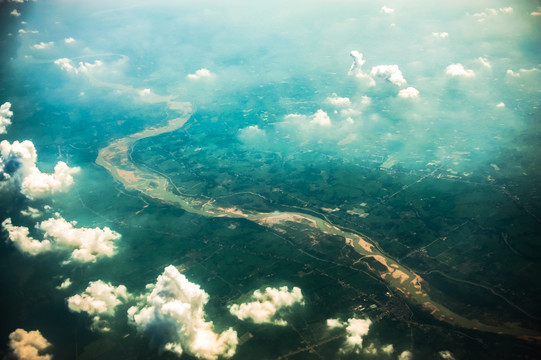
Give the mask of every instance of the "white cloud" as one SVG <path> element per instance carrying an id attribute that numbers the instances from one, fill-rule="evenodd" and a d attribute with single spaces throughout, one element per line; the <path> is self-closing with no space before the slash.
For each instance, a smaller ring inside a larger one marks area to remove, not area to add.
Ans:
<path id="1" fill-rule="evenodd" d="M 410 351 L 406 350 L 407 351 L 403 351 L 398 357 L 398 360 L 411 360 L 413 359 L 413 355 Z"/>
<path id="2" fill-rule="evenodd" d="M 401 89 L 398 94 L 399 97 L 404 98 L 417 98 L 419 95 L 419 91 L 413 87 L 409 87 L 405 89 Z"/>
<path id="3" fill-rule="evenodd" d="M 328 319 L 326 323 L 328 328 L 333 329 L 339 328 L 343 328 L 344 327 L 344 323 L 341 320 L 337 319 Z"/>
<path id="4" fill-rule="evenodd" d="M 187 78 L 191 80 L 196 80 L 204 78 L 212 78 L 216 75 L 213 73 L 206 68 L 202 68 L 198 70 L 193 74 L 191 74 L 187 75 Z"/>
<path id="5" fill-rule="evenodd" d="M 258 125 L 252 125 L 238 130 L 238 139 L 244 143 L 253 143 L 261 145 L 267 141 L 267 135 L 264 129 L 260 129 Z"/>
<path id="6" fill-rule="evenodd" d="M 20 187 L 21 192 L 29 198 L 33 198 L 47 196 L 59 192 L 65 192 L 70 188 L 73 183 L 73 175 L 80 171 L 80 167 L 71 168 L 65 163 L 61 161 L 57 163 L 52 174 L 43 173 L 36 167 L 37 157 L 37 153 L 33 143 L 27 140 L 20 142 L 16 141 L 11 144 L 5 140 L 0 143 L 0 179 L 8 180 Z"/>
<path id="7" fill-rule="evenodd" d="M 521 77 L 521 75 L 526 75 L 536 73 L 541 73 L 541 70 L 538 68 L 525 69 L 521 68 L 518 72 L 514 72 L 513 70 L 509 69 L 507 70 L 506 74 L 513 77 Z"/>
<path id="8" fill-rule="evenodd" d="M 19 29 L 18 32 L 18 33 L 23 34 L 29 33 L 36 34 L 40 32 L 36 30 L 32 30 L 28 31 L 23 29 Z"/>
<path id="9" fill-rule="evenodd" d="M 130 298 L 130 295 L 124 285 L 120 285 L 116 287 L 109 283 L 98 280 L 99 281 L 90 282 L 89 285 L 83 293 L 72 296 L 67 300 L 69 309 L 75 312 L 85 312 L 92 317 L 92 330 L 109 331 L 108 319 L 115 314 L 116 307 Z"/>
<path id="10" fill-rule="evenodd" d="M 363 72 L 362 65 L 366 62 L 363 58 L 363 54 L 355 50 L 350 52 L 350 56 L 353 58 L 353 62 L 348 72 L 348 75 L 351 75 L 366 82 L 368 86 L 375 86 L 376 84 L 374 79 L 369 75 Z"/>
<path id="11" fill-rule="evenodd" d="M 51 218 L 38 224 L 37 228 L 45 232 L 45 237 L 50 239 L 54 243 L 54 247 L 64 249 L 73 249 L 71 256 L 72 260 L 84 262 L 95 262 L 98 257 L 110 257 L 114 255 L 116 251 L 115 241 L 120 239 L 121 235 L 107 227 L 101 228 L 78 228 L 74 227 L 75 221 L 69 222 L 61 217 L 56 218 Z"/>
<path id="12" fill-rule="evenodd" d="M 488 59 L 481 57 L 478 58 L 478 59 L 481 63 L 484 66 L 488 68 L 491 68 L 491 65 L 489 61 L 488 60 Z"/>
<path id="13" fill-rule="evenodd" d="M 394 353 L 394 346 L 391 344 L 387 345 L 386 345 L 381 348 L 381 352 L 385 353 L 383 354 L 392 355 L 390 354 Z"/>
<path id="14" fill-rule="evenodd" d="M 151 90 L 149 88 L 145 88 L 146 89 L 139 90 L 138 93 L 140 96 L 147 96 L 151 94 Z"/>
<path id="15" fill-rule="evenodd" d="M 455 359 L 452 353 L 448 350 L 443 350 L 445 351 L 441 351 L 437 354 L 443 359 L 448 360 L 453 360 Z"/>
<path id="16" fill-rule="evenodd" d="M 56 287 L 58 290 L 62 290 L 66 289 L 70 287 L 72 283 L 70 279 L 71 278 L 66 278 L 61 284 Z"/>
<path id="17" fill-rule="evenodd" d="M 330 329 L 345 328 L 346 332 L 346 339 L 344 344 L 339 351 L 343 354 L 353 352 L 359 354 L 363 348 L 363 337 L 368 334 L 372 321 L 369 319 L 360 319 L 350 318 L 346 322 L 342 322 L 337 319 L 327 319 L 327 325 Z"/>
<path id="18" fill-rule="evenodd" d="M 331 120 L 327 113 L 323 110 L 319 109 L 313 116 L 312 120 L 310 122 L 314 124 L 316 124 L 323 127 L 328 127 L 332 125 Z"/>
<path id="19" fill-rule="evenodd" d="M 433 32 L 432 35 L 433 37 L 440 38 L 447 38 L 449 34 L 446 32 Z"/>
<path id="20" fill-rule="evenodd" d="M 11 218 L 5 219 L 1 226 L 8 232 L 9 238 L 21 252 L 34 256 L 44 252 L 53 250 L 58 251 L 71 250 L 72 252 L 70 256 L 71 260 L 83 262 L 92 262 L 96 261 L 98 257 L 108 256 L 109 257 L 115 255 L 116 247 L 114 242 L 122 236 L 107 227 L 103 228 L 74 228 L 75 222 L 69 222 L 60 216 L 56 218 L 51 218 L 36 225 L 36 229 L 40 230 L 44 232 L 44 240 L 40 241 L 35 239 L 29 235 L 29 228 L 22 226 L 13 226 Z"/>
<path id="21" fill-rule="evenodd" d="M 448 74 L 454 77 L 460 76 L 458 77 L 474 77 L 475 75 L 474 71 L 470 69 L 465 69 L 463 65 L 459 63 L 448 65 L 445 71 L 447 75 Z"/>
<path id="22" fill-rule="evenodd" d="M 97 60 L 93 63 L 83 62 L 79 62 L 79 66 L 75 67 L 70 59 L 66 58 L 61 58 L 54 61 L 54 63 L 60 67 L 63 70 L 68 72 L 77 74 L 82 73 L 87 73 L 94 68 L 103 66 L 103 61 Z"/>
<path id="23" fill-rule="evenodd" d="M 384 13 L 389 14 L 394 13 L 395 10 L 386 6 L 384 6 L 380 9 L 380 13 Z"/>
<path id="24" fill-rule="evenodd" d="M 43 252 L 50 251 L 52 247 L 51 241 L 47 240 L 40 241 L 35 239 L 29 235 L 29 228 L 22 226 L 14 226 L 12 223 L 11 218 L 6 218 L 2 223 L 2 228 L 8 232 L 8 236 L 10 241 L 22 252 L 31 255 L 36 255 Z"/>
<path id="25" fill-rule="evenodd" d="M 370 75 L 374 77 L 377 76 L 382 77 L 385 79 L 398 86 L 402 86 L 406 84 L 406 81 L 403 76 L 397 65 L 378 65 L 371 69 Z"/>
<path id="26" fill-rule="evenodd" d="M 496 107 L 501 108 L 505 107 L 505 104 L 502 102 L 501 102 L 497 104 Z"/>
<path id="27" fill-rule="evenodd" d="M 42 215 L 40 210 L 33 208 L 29 206 L 27 209 L 21 210 L 21 214 L 25 216 L 28 216 L 33 218 L 37 218 L 41 216 Z"/>
<path id="28" fill-rule="evenodd" d="M 10 16 L 11 15 L 18 17 L 22 14 L 21 13 L 17 11 L 19 10 L 15 9 L 14 10 L 10 12 Z"/>
<path id="29" fill-rule="evenodd" d="M 54 46 L 54 42 L 52 41 L 51 41 L 47 43 L 43 42 L 41 42 L 38 44 L 33 45 L 33 47 L 34 49 L 43 50 L 51 47 Z"/>
<path id="30" fill-rule="evenodd" d="M 7 131 L 6 127 L 11 124 L 11 118 L 14 112 L 10 111 L 11 104 L 10 102 L 6 102 L 0 106 L 0 134 L 4 134 L 8 132 Z"/>
<path id="31" fill-rule="evenodd" d="M 242 320 L 248 319 L 258 324 L 263 324 L 265 323 L 283 326 L 287 325 L 287 321 L 281 318 L 281 312 L 297 304 L 303 305 L 304 303 L 302 292 L 299 287 L 294 287 L 289 292 L 287 285 L 277 289 L 275 288 L 267 287 L 264 292 L 256 290 L 251 297 L 253 301 L 239 304 L 233 304 L 229 309 L 232 314 Z"/>
<path id="32" fill-rule="evenodd" d="M 536 11 L 531 12 L 530 15 L 533 16 L 541 16 L 541 7 L 537 7 Z"/>
<path id="33" fill-rule="evenodd" d="M 508 69 L 506 73 L 508 75 L 514 77 L 520 77 L 520 73 L 517 73 L 510 69 Z"/>
<path id="34" fill-rule="evenodd" d="M 236 332 L 230 328 L 218 335 L 214 330 L 213 323 L 205 320 L 204 307 L 208 300 L 208 294 L 196 284 L 192 283 L 174 267 L 171 265 L 166 267 L 163 273 L 159 276 L 155 285 L 149 285 L 150 291 L 144 298 L 142 304 L 129 308 L 128 315 L 139 330 L 150 336 L 153 341 L 158 342 L 162 349 L 181 355 L 184 351 L 198 358 L 213 360 L 221 356 L 227 358 L 232 357 L 235 353 L 238 341 Z"/>
<path id="35" fill-rule="evenodd" d="M 47 350 L 51 345 L 42 335 L 39 330 L 30 331 L 28 332 L 23 329 L 17 329 L 9 335 L 9 347 L 18 360 L 50 360 L 54 357 L 50 354 L 47 354 Z"/>
<path id="36" fill-rule="evenodd" d="M 500 12 L 505 13 L 511 13 L 513 12 L 513 8 L 511 7 L 506 7 L 502 8 L 499 8 Z"/>
<path id="37" fill-rule="evenodd" d="M 69 38 L 65 38 L 64 41 L 66 44 L 70 44 L 76 42 L 76 40 L 72 37 L 67 37 Z"/>
<path id="38" fill-rule="evenodd" d="M 346 342 L 342 349 L 345 352 L 349 352 L 353 351 L 357 353 L 362 349 L 363 341 L 363 337 L 368 334 L 370 326 L 372 323 L 370 319 L 352 319 L 354 318 L 348 320 L 348 323 L 346 329 L 347 334 L 346 338 Z"/>
<path id="39" fill-rule="evenodd" d="M 340 97 L 335 93 L 333 93 L 332 96 L 327 98 L 326 101 L 332 105 L 339 107 L 351 106 L 351 102 L 349 98 L 347 97 Z"/>

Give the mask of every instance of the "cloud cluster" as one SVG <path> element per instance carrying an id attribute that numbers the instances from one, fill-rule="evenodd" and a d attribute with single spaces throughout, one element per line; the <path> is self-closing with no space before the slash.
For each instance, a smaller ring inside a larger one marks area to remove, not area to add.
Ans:
<path id="1" fill-rule="evenodd" d="M 12 332 L 9 336 L 9 347 L 17 359 L 22 360 L 50 360 L 53 358 L 51 354 L 47 354 L 47 350 L 51 345 L 42 335 L 39 330 L 29 331 L 28 332 L 19 328 Z"/>
<path id="2" fill-rule="evenodd" d="M 478 13 L 474 13 L 473 16 L 478 19 L 476 20 L 479 22 L 484 22 L 487 18 L 496 16 L 500 13 L 509 14 L 513 12 L 513 8 L 511 7 L 502 7 L 504 8 L 499 8 L 499 12 L 497 9 L 491 8 L 487 8 L 483 11 Z"/>
<path id="3" fill-rule="evenodd" d="M 22 14 L 16 9 L 14 9 L 14 10 L 10 12 L 10 15 L 17 17 L 18 17 Z"/>
<path id="4" fill-rule="evenodd" d="M 0 106 L 0 134 L 4 134 L 7 132 L 6 127 L 11 124 L 11 117 L 13 113 L 14 112 L 10 111 L 11 103 L 7 102 L 6 102 Z"/>
<path id="5" fill-rule="evenodd" d="M 105 331 L 109 331 L 108 318 L 114 316 L 116 307 L 130 298 L 130 295 L 124 285 L 120 285 L 116 287 L 109 283 L 98 280 L 99 281 L 90 282 L 89 285 L 83 293 L 72 296 L 67 300 L 69 309 L 75 312 L 85 312 L 92 317 L 92 328 L 96 330 Z"/>
<path id="6" fill-rule="evenodd" d="M 366 62 L 363 58 L 363 54 L 355 50 L 350 52 L 350 56 L 353 58 L 353 62 L 349 70 L 348 75 L 354 76 L 364 82 L 370 87 L 376 86 L 376 82 L 375 78 L 379 78 L 401 87 L 405 86 L 407 82 L 398 66 L 399 65 L 379 65 L 372 67 L 370 73 L 365 73 L 362 69 L 362 65 Z M 399 96 L 405 98 L 413 98 L 418 96 L 419 92 L 413 87 L 409 87 L 399 92 Z M 437 34 L 443 34 L 442 32 Z"/>
<path id="7" fill-rule="evenodd" d="M 33 198 L 45 196 L 60 192 L 64 192 L 68 190 L 73 183 L 73 175 L 80 171 L 80 167 L 71 168 L 65 163 L 61 161 L 57 163 L 52 174 L 43 173 L 36 167 L 37 157 L 37 153 L 33 143 L 28 140 L 21 142 L 16 141 L 11 144 L 5 140 L 0 143 L 0 180 L 8 181 L 20 186 L 21 192 L 29 198 Z"/>
<path id="8" fill-rule="evenodd" d="M 181 355 L 184 351 L 198 358 L 214 360 L 220 356 L 228 358 L 234 355 L 238 341 L 237 334 L 234 330 L 230 328 L 220 334 L 216 333 L 212 322 L 206 321 L 204 307 L 208 300 L 208 294 L 196 284 L 191 282 L 174 267 L 171 265 L 166 267 L 164 271 L 158 278 L 156 284 L 148 286 L 150 291 L 145 295 L 141 304 L 131 307 L 128 312 L 130 318 L 139 330 L 151 337 L 152 341 L 158 344 L 162 350 L 166 350 Z"/>
<path id="9" fill-rule="evenodd" d="M 448 66 L 446 68 L 445 73 L 453 77 L 464 77 L 468 78 L 476 76 L 475 75 L 474 71 L 470 69 L 465 69 L 463 65 L 460 63 L 456 63 Z"/>
<path id="10" fill-rule="evenodd" d="M 122 235 L 106 227 L 102 228 L 75 228 L 76 222 L 70 222 L 59 216 L 55 218 L 51 218 L 36 225 L 36 228 L 44 232 L 44 239 L 41 241 L 35 239 L 29 235 L 29 228 L 22 226 L 14 226 L 10 218 L 6 219 L 2 224 L 3 228 L 8 232 L 9 238 L 20 251 L 30 255 L 36 255 L 50 250 L 63 251 L 67 250 L 71 251 L 70 259 L 75 261 L 84 262 L 95 262 L 98 257 L 110 257 L 114 255 L 116 250 L 115 241 L 119 239 Z"/>
<path id="11" fill-rule="evenodd" d="M 251 297 L 253 301 L 239 304 L 233 304 L 230 308 L 230 313 L 242 320 L 248 319 L 258 324 L 263 324 L 265 323 L 283 326 L 287 325 L 287 321 L 281 318 L 282 312 L 296 304 L 303 305 L 304 301 L 302 293 L 300 288 L 294 286 L 290 292 L 286 285 L 277 289 L 268 287 L 263 292 L 256 290 Z"/>
<path id="12" fill-rule="evenodd" d="M 114 255 L 116 251 L 115 241 L 120 239 L 121 235 L 107 227 L 101 228 L 87 228 L 83 227 L 79 228 L 73 227 L 76 225 L 76 221 L 69 222 L 61 217 L 47 219 L 37 226 L 40 229 L 45 232 L 45 237 L 51 239 L 56 247 L 68 249 L 73 249 L 71 255 L 71 259 L 83 262 L 95 262 L 97 258 L 105 256 L 110 257 Z"/>
<path id="13" fill-rule="evenodd" d="M 74 66 L 72 61 L 67 58 L 61 58 L 54 61 L 54 63 L 60 67 L 61 69 L 70 73 L 78 74 L 81 73 L 86 73 L 94 68 L 102 66 L 104 62 L 97 60 L 93 63 L 83 62 L 79 62 L 78 66 Z M 68 43 L 75 41 L 71 38 L 64 40 Z M 74 41 L 67 41 L 71 39 Z"/>
<path id="14" fill-rule="evenodd" d="M 187 78 L 191 80 L 197 80 L 207 78 L 211 78 L 215 77 L 215 74 L 205 68 L 202 68 L 198 70 L 193 74 L 191 74 L 187 75 Z"/>

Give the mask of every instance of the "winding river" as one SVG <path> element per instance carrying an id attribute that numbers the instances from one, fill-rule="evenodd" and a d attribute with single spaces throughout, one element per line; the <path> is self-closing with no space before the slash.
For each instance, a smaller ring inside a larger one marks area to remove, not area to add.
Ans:
<path id="1" fill-rule="evenodd" d="M 215 217 L 243 218 L 265 227 L 274 228 L 278 225 L 284 226 L 290 223 L 303 224 L 323 233 L 342 237 L 346 243 L 362 256 L 361 260 L 372 259 L 381 265 L 375 270 L 367 263 L 368 268 L 377 276 L 387 283 L 389 287 L 398 292 L 411 303 L 421 307 L 437 319 L 456 326 L 488 332 L 506 334 L 518 337 L 541 339 L 541 334 L 534 330 L 522 328 L 517 323 L 505 323 L 494 325 L 486 324 L 476 319 L 469 319 L 458 314 L 432 299 L 425 289 L 425 281 L 412 270 L 399 263 L 376 246 L 374 241 L 367 237 L 343 229 L 322 218 L 299 212 L 273 212 L 269 213 L 249 211 L 235 207 L 225 208 L 218 206 L 214 200 L 194 198 L 173 193 L 169 189 L 171 184 L 166 175 L 135 164 L 131 159 L 131 152 L 136 142 L 142 139 L 156 136 L 182 128 L 194 111 L 189 103 L 175 101 L 173 97 L 161 96 L 152 94 L 141 99 L 149 103 L 160 103 L 165 102 L 170 110 L 177 112 L 180 116 L 169 121 L 166 125 L 159 127 L 152 127 L 116 140 L 100 150 L 96 163 L 109 171 L 116 181 L 120 182 L 127 190 L 140 192 L 145 195 L 202 216 Z M 130 87 L 100 81 L 99 85 L 119 88 L 124 91 L 133 92 L 137 90 Z"/>

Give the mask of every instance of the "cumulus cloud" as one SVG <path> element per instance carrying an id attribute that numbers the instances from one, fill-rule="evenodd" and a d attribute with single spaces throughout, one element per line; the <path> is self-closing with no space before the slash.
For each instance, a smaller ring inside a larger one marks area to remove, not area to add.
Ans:
<path id="1" fill-rule="evenodd" d="M 211 78 L 215 76 L 215 74 L 205 68 L 202 68 L 198 70 L 193 74 L 191 74 L 187 75 L 187 78 L 191 80 L 197 80 L 205 78 Z"/>
<path id="2" fill-rule="evenodd" d="M 69 38 L 65 38 L 64 41 L 66 44 L 70 44 L 76 42 L 76 40 L 72 37 L 67 37 Z"/>
<path id="3" fill-rule="evenodd" d="M 14 9 L 14 10 L 10 12 L 10 15 L 18 17 L 22 14 L 16 9 Z"/>
<path id="4" fill-rule="evenodd" d="M 28 332 L 19 328 L 12 332 L 9 336 L 9 347 L 16 358 L 20 360 L 50 360 L 54 357 L 50 354 L 46 354 L 48 349 L 51 345 L 42 335 L 39 330 L 29 331 Z"/>
<path id="5" fill-rule="evenodd" d="M 69 222 L 60 216 L 56 218 L 51 218 L 36 225 L 36 229 L 41 230 L 44 234 L 44 239 L 41 241 L 34 239 L 29 233 L 29 228 L 22 226 L 14 226 L 10 218 L 6 219 L 2 224 L 3 229 L 7 231 L 9 236 L 9 240 L 22 252 L 33 256 L 45 252 L 53 250 L 57 251 L 72 250 L 70 260 L 85 262 L 92 262 L 96 261 L 98 257 L 111 256 L 115 255 L 116 247 L 114 242 L 122 236 L 107 227 L 103 228 L 74 228 L 75 222 Z"/>
<path id="6" fill-rule="evenodd" d="M 61 69 L 70 73 L 78 74 L 81 73 L 86 73 L 94 68 L 102 66 L 104 62 L 97 60 L 93 63 L 83 62 L 79 62 L 78 66 L 74 66 L 72 61 L 67 58 L 61 58 L 54 61 L 54 63 L 60 67 Z"/>
<path id="7" fill-rule="evenodd" d="M 501 102 L 497 104 L 496 107 L 501 108 L 505 107 L 505 103 Z"/>
<path id="8" fill-rule="evenodd" d="M 313 116 L 312 120 L 310 122 L 314 124 L 316 124 L 323 127 L 327 127 L 332 125 L 331 120 L 327 113 L 323 110 L 319 109 Z"/>
<path id="9" fill-rule="evenodd" d="M 537 7 L 537 9 L 529 14 L 532 16 L 541 16 L 541 7 Z"/>
<path id="10" fill-rule="evenodd" d="M 304 301 L 300 288 L 294 286 L 290 292 L 286 285 L 277 289 L 275 288 L 267 287 L 264 292 L 256 289 L 250 298 L 254 301 L 238 304 L 233 304 L 229 309 L 232 314 L 242 320 L 250 320 L 258 324 L 272 324 L 282 326 L 287 325 L 287 321 L 281 318 L 282 312 L 296 304 L 303 305 Z"/>
<path id="11" fill-rule="evenodd" d="M 380 13 L 384 13 L 389 14 L 394 13 L 394 9 L 390 8 L 386 6 L 384 6 L 380 9 Z"/>
<path id="12" fill-rule="evenodd" d="M 361 348 L 362 350 L 363 342 L 363 337 L 368 334 L 370 326 L 372 323 L 370 319 L 355 319 L 351 318 L 353 319 L 349 319 L 346 328 L 346 333 L 347 331 L 346 340 L 344 345 L 341 350 L 345 352 L 350 352 L 352 351 L 358 353 Z"/>
<path id="13" fill-rule="evenodd" d="M 359 319 L 351 318 L 344 322 L 337 319 L 331 319 L 327 320 L 327 327 L 332 330 L 333 329 L 341 328 L 346 330 L 346 338 L 344 343 L 340 350 L 340 352 L 344 354 L 347 353 L 354 352 L 358 354 L 362 351 L 363 347 L 363 337 L 368 334 L 372 321 L 369 319 Z"/>
<path id="14" fill-rule="evenodd" d="M 381 77 L 385 79 L 398 86 L 402 86 L 406 84 L 406 81 L 403 76 L 397 65 L 379 65 L 372 68 L 370 74 L 373 77 Z"/>
<path id="15" fill-rule="evenodd" d="M 6 127 L 11 124 L 11 118 L 14 112 L 10 111 L 11 106 L 11 102 L 6 102 L 0 106 L 0 134 L 5 134 L 7 131 Z"/>
<path id="16" fill-rule="evenodd" d="M 33 198 L 47 196 L 59 192 L 65 192 L 70 188 L 73 183 L 73 175 L 80 171 L 80 167 L 71 168 L 65 163 L 61 161 L 57 163 L 52 174 L 43 173 L 36 167 L 37 157 L 37 153 L 33 143 L 27 140 L 20 142 L 16 141 L 11 144 L 5 140 L 0 143 L 0 180 L 8 181 L 15 184 L 20 187 L 21 192 L 29 198 Z"/>
<path id="17" fill-rule="evenodd" d="M 463 65 L 460 63 L 456 63 L 448 66 L 447 67 L 445 71 L 446 73 L 447 74 L 453 77 L 474 77 L 475 75 L 474 71 L 470 69 L 465 69 Z"/>
<path id="18" fill-rule="evenodd" d="M 101 228 L 75 228 L 76 221 L 69 222 L 61 217 L 47 219 L 36 227 L 45 232 L 45 237 L 51 239 L 55 247 L 65 249 L 73 249 L 71 256 L 72 260 L 84 262 L 95 262 L 98 257 L 110 257 L 114 255 L 116 251 L 115 241 L 120 239 L 121 235 L 107 227 Z"/>
<path id="19" fill-rule="evenodd" d="M 401 89 L 398 94 L 399 97 L 404 98 L 417 98 L 419 95 L 419 91 L 413 87 L 409 87 L 405 89 Z"/>
<path id="20" fill-rule="evenodd" d="M 52 41 L 46 43 L 45 42 L 41 42 L 37 44 L 33 45 L 33 48 L 39 50 L 43 50 L 51 47 L 54 46 L 54 42 Z"/>
<path id="21" fill-rule="evenodd" d="M 171 265 L 166 267 L 164 271 L 158 278 L 156 284 L 147 286 L 150 292 L 145 295 L 142 303 L 129 309 L 128 314 L 131 320 L 139 330 L 151 337 L 152 341 L 156 342 L 162 349 L 181 355 L 184 351 L 198 358 L 213 360 L 220 356 L 227 358 L 232 357 L 235 353 L 238 340 L 236 332 L 230 328 L 220 334 L 216 333 L 212 322 L 206 321 L 204 307 L 208 301 L 208 294 L 196 284 L 191 282 L 174 267 Z"/>
<path id="22" fill-rule="evenodd" d="M 362 65 L 366 62 L 363 58 L 363 54 L 355 50 L 350 52 L 350 56 L 353 58 L 353 62 L 347 74 L 355 77 L 362 80 L 368 84 L 368 86 L 375 86 L 376 84 L 374 79 L 370 75 L 365 73 L 362 69 Z"/>
<path id="23" fill-rule="evenodd" d="M 432 35 L 433 37 L 440 38 L 447 38 L 449 34 L 446 32 L 433 32 Z"/>
<path id="24" fill-rule="evenodd" d="M 332 96 L 327 98 L 326 101 L 332 105 L 339 107 L 343 107 L 350 106 L 351 104 L 351 102 L 349 98 L 347 97 L 340 97 L 335 93 L 333 93 Z"/>
<path id="25" fill-rule="evenodd" d="M 398 360 L 411 360 L 413 359 L 413 355 L 410 351 L 406 350 L 407 351 L 403 351 L 398 357 Z"/>
<path id="26" fill-rule="evenodd" d="M 130 295 L 124 285 L 114 286 L 110 283 L 106 283 L 100 280 L 91 282 L 83 293 L 69 297 L 67 301 L 70 310 L 76 312 L 85 312 L 92 317 L 92 330 L 109 331 L 109 320 L 115 313 L 116 307 L 130 298 Z"/>
<path id="27" fill-rule="evenodd" d="M 29 206 L 27 209 L 25 209 L 21 210 L 21 214 L 25 216 L 28 216 L 33 218 L 37 218 L 41 216 L 42 215 L 40 210 L 33 208 Z"/>
<path id="28" fill-rule="evenodd" d="M 8 232 L 8 237 L 11 242 L 22 252 L 31 255 L 36 255 L 51 250 L 52 246 L 51 242 L 48 240 L 39 241 L 30 236 L 28 228 L 23 226 L 13 226 L 11 218 L 7 218 L 1 224 L 3 229 Z"/>

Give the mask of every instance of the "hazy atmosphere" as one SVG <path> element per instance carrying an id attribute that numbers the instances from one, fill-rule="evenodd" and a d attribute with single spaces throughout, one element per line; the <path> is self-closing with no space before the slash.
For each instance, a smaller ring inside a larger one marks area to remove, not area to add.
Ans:
<path id="1" fill-rule="evenodd" d="M 541 2 L 532 0 L 427 2 L 417 1 L 134 1 L 0 0 L 0 359 L 108 359 L 532 359 L 541 357 L 541 162 Z"/>

